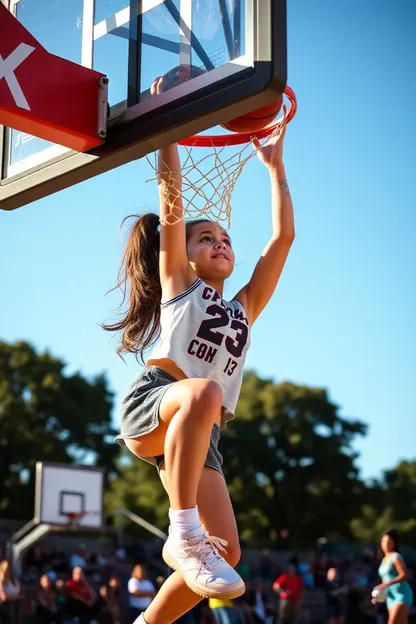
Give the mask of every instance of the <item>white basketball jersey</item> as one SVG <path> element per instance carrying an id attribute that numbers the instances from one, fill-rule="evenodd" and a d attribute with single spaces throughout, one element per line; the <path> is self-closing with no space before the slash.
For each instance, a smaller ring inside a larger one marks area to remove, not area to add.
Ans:
<path id="1" fill-rule="evenodd" d="M 172 359 L 188 378 L 206 378 L 214 380 L 221 386 L 224 395 L 223 404 L 225 408 L 234 414 L 240 391 L 246 354 L 250 343 L 250 331 L 247 316 L 243 305 L 238 300 L 224 301 L 216 290 L 198 278 L 186 291 L 167 302 L 161 304 L 161 334 L 159 342 L 151 356 L 150 360 L 166 358 Z"/>

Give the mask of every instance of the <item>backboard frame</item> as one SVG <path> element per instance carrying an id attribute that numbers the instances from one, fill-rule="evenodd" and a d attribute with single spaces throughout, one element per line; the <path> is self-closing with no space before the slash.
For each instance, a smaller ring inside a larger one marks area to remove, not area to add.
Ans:
<path id="1" fill-rule="evenodd" d="M 113 107 L 110 114 L 107 138 L 104 144 L 86 153 L 77 153 L 55 145 L 49 160 L 5 178 L 5 157 L 8 148 L 6 128 L 0 127 L 0 209 L 9 210 L 17 208 L 148 154 L 167 144 L 175 142 L 272 102 L 283 92 L 287 78 L 286 35 L 286 0 L 247 0 L 249 8 L 246 18 L 246 28 L 253 31 L 253 66 L 238 70 L 238 82 L 233 73 L 233 62 L 213 70 L 159 96 L 156 116 L 153 102 L 145 101 L 134 104 L 138 80 L 138 54 L 130 54 L 131 59 L 128 70 L 128 85 L 127 108 Z M 93 0 L 84 0 L 82 65 L 92 66 L 92 41 L 102 25 L 93 23 Z M 141 30 L 142 13 L 137 8 L 139 0 L 130 0 L 130 15 L 136 15 L 129 23 L 129 47 L 140 46 L 137 35 Z M 20 0 L 0 0 L 9 8 L 17 5 Z M 181 91 L 180 101 L 174 92 L 179 87 Z M 193 95 L 195 91 L 199 94 L 197 106 Z M 219 108 L 218 92 L 222 94 Z M 162 0 L 145 0 L 156 3 Z"/>
<path id="2" fill-rule="evenodd" d="M 36 466 L 35 497 L 34 516 L 33 521 L 35 525 L 47 524 L 54 528 L 68 528 L 68 520 L 67 513 L 63 508 L 64 505 L 63 494 L 75 496 L 82 498 L 82 512 L 92 512 L 95 518 L 98 516 L 99 527 L 83 526 L 78 527 L 81 531 L 94 532 L 101 531 L 104 524 L 104 514 L 103 510 L 104 498 L 104 478 L 105 474 L 103 469 L 89 466 L 75 466 L 50 462 L 43 462 L 37 461 Z M 45 494 L 43 488 L 44 468 L 52 468 L 63 469 L 67 471 L 90 471 L 102 475 L 102 484 L 100 500 L 100 510 L 86 508 L 85 498 L 85 494 L 74 490 L 64 489 L 59 492 L 59 500 L 57 501 L 61 515 L 63 516 L 62 522 L 50 522 L 43 519 L 42 516 L 43 498 Z"/>

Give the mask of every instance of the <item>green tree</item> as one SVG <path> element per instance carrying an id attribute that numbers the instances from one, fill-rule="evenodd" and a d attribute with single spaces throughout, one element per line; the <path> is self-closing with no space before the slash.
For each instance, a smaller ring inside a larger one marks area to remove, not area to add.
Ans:
<path id="1" fill-rule="evenodd" d="M 126 450 L 126 454 L 121 458 L 118 476 L 113 479 L 105 496 L 105 507 L 107 512 L 111 513 L 120 508 L 126 508 L 136 513 L 155 526 L 162 530 L 167 530 L 169 501 L 158 475 L 156 467 L 131 455 Z M 134 525 L 125 524 L 127 531 L 134 529 Z"/>
<path id="2" fill-rule="evenodd" d="M 47 352 L 37 353 L 31 345 L 25 342 L 6 343 L 0 341 L 0 514 L 5 517 L 30 518 L 33 513 L 33 490 L 34 468 L 36 461 L 48 461 L 69 464 L 86 463 L 103 467 L 109 475 L 116 471 L 115 462 L 119 452 L 113 441 L 115 433 L 111 425 L 112 396 L 104 375 L 97 375 L 94 379 L 88 380 L 80 374 L 64 375 L 65 363 Z"/>
<path id="3" fill-rule="evenodd" d="M 359 510 L 362 500 L 363 487 L 355 462 L 358 454 L 353 450 L 354 438 L 366 434 L 366 426 L 362 422 L 341 417 L 337 406 L 329 400 L 326 390 L 288 383 L 277 384 L 270 380 L 261 379 L 251 371 L 245 375 L 235 421 L 225 429 L 221 447 L 224 457 L 225 472 L 243 537 L 250 541 L 260 538 L 275 540 L 281 529 L 288 529 L 291 537 L 297 542 L 313 543 L 320 537 L 351 536 L 349 522 L 355 510 Z"/>
<path id="4" fill-rule="evenodd" d="M 375 481 L 367 487 L 366 498 L 367 504 L 362 507 L 359 514 L 351 522 L 351 528 L 354 538 L 365 543 L 377 543 L 383 531 L 389 528 L 395 528 L 400 531 L 403 541 L 409 544 L 416 544 L 416 461 L 401 461 L 394 468 L 384 471 L 381 479 Z"/>
<path id="5" fill-rule="evenodd" d="M 394 510 L 395 517 L 400 521 L 405 521 L 416 518 L 416 460 L 412 461 L 400 461 L 397 466 L 384 472 L 382 484 L 386 492 L 387 504 L 391 506 Z"/>
<path id="6" fill-rule="evenodd" d="M 224 469 L 237 517 L 242 537 L 252 544 L 274 541 L 281 529 L 288 528 L 292 537 L 298 541 L 312 542 L 322 536 L 342 535 L 347 537 L 351 535 L 349 523 L 354 514 L 359 514 L 364 487 L 359 478 L 355 461 L 357 456 L 352 447 L 355 436 L 365 434 L 366 428 L 363 423 L 339 417 L 337 406 L 329 401 L 325 390 L 287 383 L 277 384 L 249 372 L 245 374 L 235 420 L 223 432 L 220 449 L 224 456 Z M 127 507 L 161 528 L 166 528 L 168 502 L 156 471 L 153 467 L 130 457 L 113 483 L 106 499 L 108 508 Z"/>
<path id="7" fill-rule="evenodd" d="M 351 528 L 353 536 L 357 541 L 367 544 L 376 544 L 380 541 L 380 537 L 385 530 L 391 528 L 396 528 L 400 533 L 405 542 L 412 542 L 412 535 L 416 528 L 416 521 L 413 517 L 403 521 L 399 521 L 395 516 L 393 507 L 387 507 L 381 511 L 370 505 L 363 505 L 361 509 L 361 515 L 351 521 Z"/>

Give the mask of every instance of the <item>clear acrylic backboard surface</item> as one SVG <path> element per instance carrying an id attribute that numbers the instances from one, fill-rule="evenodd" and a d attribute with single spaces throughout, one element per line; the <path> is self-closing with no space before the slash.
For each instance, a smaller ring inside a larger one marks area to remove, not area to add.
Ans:
<path id="1" fill-rule="evenodd" d="M 110 120 L 106 144 L 94 151 L 94 157 L 107 157 L 127 145 L 152 140 L 138 152 L 95 168 L 84 179 L 158 148 L 157 138 L 172 129 L 176 130 L 173 141 L 204 130 L 226 119 L 213 116 L 216 111 L 224 110 L 227 120 L 239 115 L 240 109 L 233 114 L 233 105 L 265 90 L 272 84 L 276 94 L 284 89 L 286 78 L 285 0 L 6 0 L 6 6 L 40 43 L 51 53 L 106 74 L 109 79 Z M 65 160 L 65 164 L 50 169 L 47 175 L 58 176 L 80 166 L 70 150 L 16 130 L 4 129 L 2 140 L 2 185 L 31 174 L 31 187 L 39 183 L 35 172 L 49 164 Z M 150 94 L 151 84 L 158 76 L 166 76 L 162 93 L 156 96 Z M 273 98 L 269 93 L 268 100 L 259 101 L 259 106 L 271 102 Z M 26 188 L 28 184 L 21 183 L 16 192 Z M 79 176 L 65 186 L 83 178 Z M 4 195 L 0 189 L 0 205 Z M 90 160 L 84 159 L 87 166 Z"/>
<path id="2" fill-rule="evenodd" d="M 246 0 L 226 0 L 222 3 L 214 0 L 143 0 L 141 10 L 141 39 L 133 39 L 133 46 L 137 41 L 137 59 L 130 58 L 131 65 L 138 65 L 139 89 L 135 92 L 134 76 L 130 76 L 131 85 L 129 95 L 129 50 L 131 46 L 130 37 L 130 2 L 126 0 L 96 0 L 92 3 L 81 0 L 21 0 L 15 5 L 16 17 L 38 40 L 48 51 L 80 64 L 84 64 L 104 73 L 109 77 L 109 104 L 119 113 L 127 108 L 127 101 L 137 103 L 148 97 L 153 80 L 180 65 L 191 66 L 190 70 L 183 70 L 178 78 L 182 83 L 191 78 L 227 64 L 243 54 L 247 43 L 244 34 L 245 13 L 244 8 Z M 7 167 L 8 177 L 67 150 L 21 132 L 12 130 Z M 95 4 L 92 42 L 85 31 L 85 4 Z M 181 28 L 181 21 L 188 26 L 192 34 Z M 225 10 L 224 21 L 221 16 L 221 4 Z M 193 37 L 192 47 L 187 40 Z"/>

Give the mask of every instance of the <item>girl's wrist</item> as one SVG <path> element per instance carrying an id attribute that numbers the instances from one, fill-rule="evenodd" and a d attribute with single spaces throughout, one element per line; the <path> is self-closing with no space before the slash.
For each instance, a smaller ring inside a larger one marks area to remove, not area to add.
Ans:
<path id="1" fill-rule="evenodd" d="M 279 160 L 278 162 L 271 163 L 267 165 L 268 169 L 269 169 L 270 175 L 278 175 L 278 177 L 282 177 L 281 176 L 285 177 L 285 169 L 284 165 L 283 160 Z"/>

